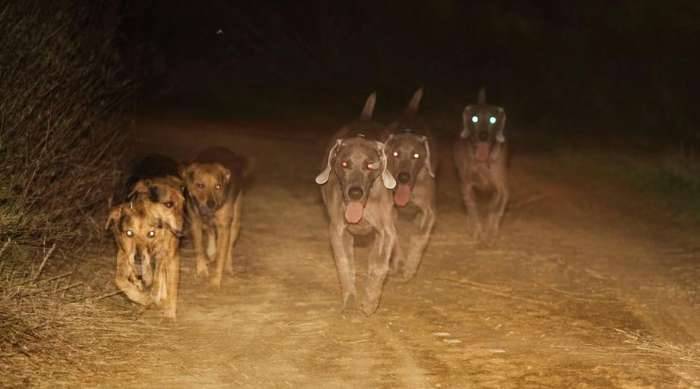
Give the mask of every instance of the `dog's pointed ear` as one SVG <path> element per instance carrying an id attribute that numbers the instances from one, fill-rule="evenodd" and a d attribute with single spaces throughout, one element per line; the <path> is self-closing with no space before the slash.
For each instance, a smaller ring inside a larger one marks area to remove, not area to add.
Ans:
<path id="1" fill-rule="evenodd" d="M 423 89 L 422 87 L 417 90 L 414 93 L 404 113 L 408 116 L 412 116 L 416 114 L 419 108 L 423 95 Z"/>
<path id="2" fill-rule="evenodd" d="M 478 93 L 478 98 L 477 100 L 478 104 L 486 104 L 486 96 L 485 87 L 481 87 Z"/>
<path id="3" fill-rule="evenodd" d="M 463 128 L 461 132 L 460 133 L 460 138 L 465 139 L 469 137 L 469 126 L 471 121 L 472 111 L 473 106 L 471 105 L 467 105 L 464 109 L 462 114 L 463 124 Z"/>
<path id="4" fill-rule="evenodd" d="M 396 181 L 393 176 L 388 169 L 388 163 L 385 148 L 386 147 L 385 143 L 377 142 L 377 147 L 379 152 L 382 165 L 382 171 L 381 176 L 383 184 L 387 189 L 394 189 L 397 185 Z"/>
<path id="5" fill-rule="evenodd" d="M 368 120 L 372 119 L 376 101 L 376 92 L 372 92 L 367 98 L 360 117 L 364 120 Z"/>
<path id="6" fill-rule="evenodd" d="M 504 132 L 506 121 L 506 115 L 504 110 L 502 107 L 498 107 L 499 125 L 498 131 L 496 134 L 496 138 L 497 142 L 501 143 L 505 143 L 506 139 L 505 140 Z"/>
<path id="7" fill-rule="evenodd" d="M 328 181 L 332 167 L 333 161 L 337 148 L 341 145 L 342 141 L 341 139 L 337 139 L 334 145 L 330 149 L 327 158 L 327 165 L 323 171 L 315 178 L 315 182 L 320 185 L 324 184 Z"/>
<path id="8" fill-rule="evenodd" d="M 427 137 L 426 136 L 422 136 L 422 141 L 424 145 L 426 151 L 425 160 L 425 165 L 427 170 L 429 174 L 432 178 L 435 178 L 435 174 L 433 168 L 432 169 L 431 154 L 430 143 Z"/>
<path id="9" fill-rule="evenodd" d="M 107 219 L 105 225 L 105 230 L 109 230 L 112 226 L 112 225 L 116 225 L 121 217 L 122 213 L 122 205 L 118 205 L 118 206 L 113 207 L 110 211 Z"/>

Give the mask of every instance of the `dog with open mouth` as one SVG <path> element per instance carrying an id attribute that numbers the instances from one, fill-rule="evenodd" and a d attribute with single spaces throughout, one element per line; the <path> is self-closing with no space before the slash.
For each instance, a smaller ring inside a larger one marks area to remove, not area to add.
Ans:
<path id="1" fill-rule="evenodd" d="M 330 239 L 342 292 L 343 309 L 347 308 L 350 300 L 357 298 L 356 275 L 354 260 L 354 241 L 356 236 L 373 234 L 374 236 L 368 262 L 368 274 L 363 296 L 360 299 L 360 308 L 367 316 L 375 312 L 379 304 L 384 283 L 389 270 L 390 259 L 396 243 L 396 231 L 394 223 L 392 192 L 396 185 L 395 179 L 388 171 L 384 143 L 378 140 L 382 125 L 371 120 L 377 95 L 372 94 L 367 99 L 359 119 L 342 127 L 335 135 L 327 150 L 322 165 L 322 171 L 316 178 L 315 182 L 321 186 L 321 193 L 330 220 L 329 229 Z"/>
<path id="2" fill-rule="evenodd" d="M 410 237 L 407 232 L 399 230 L 399 240 L 392 261 L 392 273 L 404 281 L 411 279 L 416 273 L 427 245 L 436 220 L 435 187 L 435 170 L 437 158 L 429 133 L 427 124 L 416 115 L 423 95 L 423 89 L 419 88 L 414 94 L 401 118 L 389 125 L 385 134 L 386 151 L 389 172 L 396 178 L 397 182 L 393 197 L 394 203 L 398 210 L 397 215 L 409 205 L 415 206 L 418 210 L 417 220 L 418 224 L 418 232 Z M 402 241 L 408 241 L 407 255 L 405 257 L 401 246 Z"/>
<path id="3" fill-rule="evenodd" d="M 506 114 L 502 107 L 486 103 L 485 89 L 479 91 L 478 104 L 466 105 L 462 115 L 463 127 L 455 144 L 454 156 L 463 199 L 475 240 L 493 242 L 498 234 L 501 221 L 509 199 L 509 191 L 507 177 L 507 145 L 504 133 Z"/>

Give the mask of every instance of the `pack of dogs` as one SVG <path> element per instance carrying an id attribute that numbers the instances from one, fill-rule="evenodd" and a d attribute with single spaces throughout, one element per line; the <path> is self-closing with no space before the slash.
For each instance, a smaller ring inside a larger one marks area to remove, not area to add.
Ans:
<path id="1" fill-rule="evenodd" d="M 405 282 L 416 276 L 436 221 L 436 175 L 439 154 L 428 123 L 418 113 L 423 95 L 422 87 L 414 93 L 405 110 L 394 122 L 384 124 L 374 120 L 376 94 L 369 95 L 358 118 L 344 125 L 333 135 L 322 157 L 321 170 L 315 179 L 328 215 L 328 233 L 341 291 L 343 310 L 356 306 L 367 316 L 372 315 L 378 308 L 387 277 Z M 112 231 L 117 247 L 115 284 L 130 300 L 145 306 L 156 305 L 167 318 L 176 319 L 180 264 L 179 247 L 187 225 L 195 255 L 195 276 L 215 288 L 220 288 L 224 271 L 232 276 L 234 249 L 240 232 L 243 191 L 251 169 L 249 159 L 223 147 L 213 147 L 201 151 L 191 162 L 180 163 L 164 155 L 149 155 L 132 166 L 126 185 L 126 201 L 110 209 L 105 228 Z M 453 155 L 469 227 L 476 241 L 490 244 L 496 240 L 509 197 L 507 178 L 507 143 L 504 134 L 506 115 L 502 107 L 486 103 L 485 91 L 480 89 L 476 104 L 467 105 L 462 112 L 462 127 L 453 143 Z M 370 238 L 366 277 L 359 286 L 355 263 L 355 239 Z M 413 215 L 414 230 L 405 230 L 397 220 L 406 213 Z"/>

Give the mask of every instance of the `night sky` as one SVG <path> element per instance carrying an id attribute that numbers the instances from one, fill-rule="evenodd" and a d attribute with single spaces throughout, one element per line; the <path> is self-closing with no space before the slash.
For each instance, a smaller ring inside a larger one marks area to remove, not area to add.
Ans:
<path id="1" fill-rule="evenodd" d="M 566 123 L 570 126 L 605 128 L 617 131 L 662 131 L 694 136 L 690 128 L 696 121 L 693 91 L 698 88 L 695 40 L 700 32 L 700 3 L 685 0 L 666 3 L 647 1 L 461 1 L 453 0 L 388 2 L 363 1 L 349 2 L 306 1 L 277 4 L 270 2 L 241 2 L 220 0 L 197 2 L 155 0 L 122 2 L 119 45 L 131 72 L 147 85 L 146 93 L 174 96 L 191 103 L 220 94 L 249 96 L 252 90 L 263 96 L 304 96 L 309 101 L 342 100 L 344 96 L 361 96 L 375 89 L 385 96 L 388 105 L 398 107 L 412 90 L 421 85 L 426 87 L 426 104 L 442 105 L 474 98 L 477 88 L 486 86 L 492 99 L 504 105 L 524 123 Z"/>

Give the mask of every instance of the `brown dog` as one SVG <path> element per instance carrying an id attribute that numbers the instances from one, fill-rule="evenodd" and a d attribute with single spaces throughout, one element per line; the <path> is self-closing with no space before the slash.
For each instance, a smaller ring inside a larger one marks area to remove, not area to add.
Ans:
<path id="1" fill-rule="evenodd" d="M 214 253 L 216 267 L 209 283 L 216 288 L 220 287 L 223 270 L 233 274 L 233 249 L 239 234 L 243 182 L 248 164 L 246 160 L 227 149 L 220 147 L 203 150 L 193 162 L 181 168 L 180 175 L 184 180 L 187 191 L 186 205 L 191 228 L 193 243 L 196 254 L 196 268 L 197 276 L 209 276 L 207 256 Z M 203 241 L 206 232 L 209 242 L 215 244 L 215 253 L 205 252 Z"/>
<path id="2" fill-rule="evenodd" d="M 105 228 L 112 230 L 118 247 L 115 283 L 131 300 L 143 305 L 154 303 L 163 308 L 166 317 L 176 318 L 176 311 L 179 275 L 179 255 L 178 251 L 180 231 L 176 227 L 178 222 L 182 217 L 176 210 L 159 203 L 152 202 L 145 196 L 139 195 L 132 201 L 117 206 L 111 209 Z M 156 264 L 155 277 L 152 277 L 152 261 Z"/>
<path id="3" fill-rule="evenodd" d="M 388 136 L 386 136 L 386 152 L 388 160 L 388 171 L 399 181 L 394 191 L 394 203 L 400 212 L 410 206 L 417 208 L 420 215 L 417 219 L 419 230 L 417 234 L 410 236 L 399 230 L 399 241 L 408 240 L 408 255 L 404 257 L 401 245 L 397 244 L 392 263 L 392 272 L 405 281 L 410 279 L 415 275 L 428 242 L 436 220 L 435 187 L 435 181 L 436 153 L 432 146 L 427 125 L 418 118 L 416 114 L 422 98 L 423 92 L 422 88 L 415 92 L 403 116 L 388 127 Z"/>
<path id="4" fill-rule="evenodd" d="M 390 189 L 395 188 L 396 182 L 388 171 L 384 143 L 370 138 L 367 134 L 378 133 L 382 126 L 371 119 L 375 103 L 375 97 L 373 93 L 367 100 L 360 119 L 345 126 L 336 134 L 323 159 L 323 170 L 316 178 L 315 182 L 321 186 L 321 194 L 330 219 L 329 234 L 343 297 L 343 309 L 347 308 L 350 299 L 356 297 L 354 254 L 354 240 L 357 235 L 374 234 L 374 239 L 368 262 L 368 274 L 364 297 L 360 302 L 360 307 L 367 316 L 374 313 L 378 307 L 392 252 L 396 242 L 396 232 L 394 224 L 392 195 Z"/>
<path id="5" fill-rule="evenodd" d="M 485 92 L 482 88 L 479 93 L 478 104 L 466 106 L 463 112 L 463 128 L 455 144 L 454 154 L 456 166 L 461 183 L 461 187 L 463 198 L 473 229 L 474 239 L 491 241 L 495 239 L 498 233 L 501 220 L 508 202 L 509 194 L 507 179 L 507 147 L 504 131 L 506 115 L 502 107 L 486 104 Z M 484 213 L 483 217 L 480 212 Z"/>

